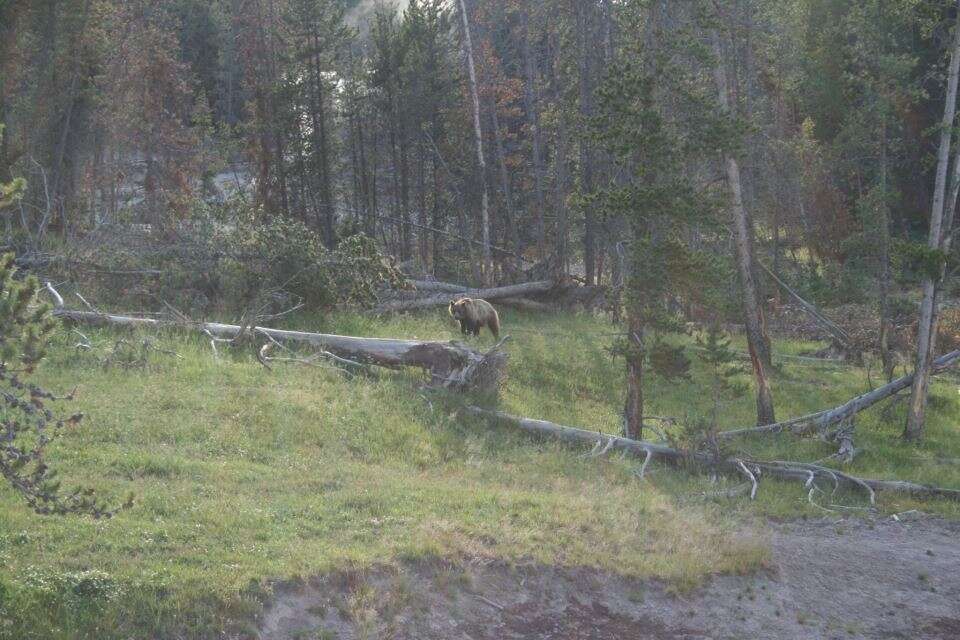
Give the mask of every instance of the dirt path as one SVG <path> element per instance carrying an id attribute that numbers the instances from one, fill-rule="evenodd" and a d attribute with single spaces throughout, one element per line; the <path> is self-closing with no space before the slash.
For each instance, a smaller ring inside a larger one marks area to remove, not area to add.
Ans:
<path id="1" fill-rule="evenodd" d="M 673 596 L 658 582 L 631 580 L 591 570 L 565 569 L 535 565 L 516 568 L 499 565 L 456 567 L 434 564 L 371 572 L 364 575 L 342 574 L 316 579 L 309 584 L 281 589 L 261 624 L 261 640 L 388 638 L 418 640 L 561 640 L 681 639 L 685 640 L 800 639 L 867 639 L 960 640 L 960 523 L 924 518 L 910 521 L 835 519 L 769 525 L 774 562 L 771 572 L 747 577 L 719 576 L 694 593 L 681 597 Z"/>

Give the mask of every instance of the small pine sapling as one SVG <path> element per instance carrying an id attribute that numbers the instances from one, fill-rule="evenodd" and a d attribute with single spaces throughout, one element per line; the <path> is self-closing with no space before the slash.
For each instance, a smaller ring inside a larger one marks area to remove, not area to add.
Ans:
<path id="1" fill-rule="evenodd" d="M 745 372 L 737 354 L 731 347 L 731 340 L 716 321 L 695 339 L 699 349 L 698 358 L 703 364 L 709 378 L 707 387 L 710 393 L 711 405 L 709 414 L 691 422 L 687 430 L 687 436 L 690 441 L 705 449 L 718 462 L 723 459 L 717 435 L 720 409 L 724 401 L 728 402 L 741 397 L 748 391 L 747 386 L 735 378 Z"/>
<path id="2" fill-rule="evenodd" d="M 73 394 L 60 398 L 40 387 L 27 381 L 45 356 L 47 342 L 57 326 L 49 305 L 36 302 L 41 285 L 34 276 L 17 280 L 13 254 L 0 256 L 0 475 L 39 515 L 54 514 L 86 513 L 96 518 L 109 517 L 117 511 L 110 510 L 97 501 L 91 489 L 76 489 L 70 492 L 62 492 L 54 470 L 47 466 L 44 457 L 46 447 L 66 428 L 76 428 L 84 416 L 78 413 L 66 418 L 57 415 L 47 405 L 63 400 L 72 400 Z"/>

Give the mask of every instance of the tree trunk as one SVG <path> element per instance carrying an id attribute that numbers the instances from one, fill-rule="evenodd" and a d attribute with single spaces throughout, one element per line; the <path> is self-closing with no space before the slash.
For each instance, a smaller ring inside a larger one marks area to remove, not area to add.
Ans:
<path id="1" fill-rule="evenodd" d="M 343 336 L 257 327 L 249 327 L 254 335 L 262 335 L 278 342 L 307 344 L 329 352 L 339 357 L 357 362 L 389 367 L 411 366 L 430 372 L 433 383 L 447 388 L 468 389 L 475 383 L 482 383 L 485 389 L 494 384 L 502 371 L 490 370 L 486 365 L 502 368 L 505 363 L 501 357 L 499 363 L 490 357 L 492 353 L 486 355 L 455 342 L 434 342 Z M 133 328 L 142 327 L 155 328 L 180 325 L 153 319 L 105 314 L 87 311 L 79 311 L 58 307 L 54 312 L 55 316 L 66 320 L 98 326 L 108 325 Z M 236 338 L 243 330 L 241 326 L 207 322 L 194 325 L 197 330 L 219 339 L 230 340 Z"/>
<path id="2" fill-rule="evenodd" d="M 492 256 L 490 240 L 489 207 L 489 199 L 487 181 L 487 171 L 483 146 L 483 139 L 478 88 L 469 21 L 465 0 L 459 0 L 460 15 L 464 32 L 464 46 L 469 78 L 469 82 L 473 111 L 473 121 L 479 176 L 482 190 L 481 203 L 482 261 L 482 280 L 486 286 L 492 282 Z"/>
<path id="3" fill-rule="evenodd" d="M 525 78 L 524 87 L 524 97 L 526 117 L 530 131 L 534 184 L 534 219 L 539 260 L 544 259 L 546 248 L 545 216 L 546 212 L 545 193 L 545 169 L 542 149 L 543 147 L 539 121 L 536 79 L 536 67 L 530 40 L 528 8 L 521 9 L 522 39 Z"/>
<path id="4" fill-rule="evenodd" d="M 742 291 L 742 301 L 748 345 L 757 389 L 757 420 L 760 425 L 775 422 L 774 404 L 766 370 L 770 365 L 770 358 L 764 334 L 763 311 L 759 301 L 757 285 L 754 276 L 753 240 L 754 232 L 751 220 L 743 203 L 739 163 L 733 156 L 723 152 L 728 184 L 731 191 L 737 265 Z M 719 34 L 714 31 L 713 36 L 716 61 L 715 76 L 721 107 L 732 115 L 731 103 Z"/>
<path id="5" fill-rule="evenodd" d="M 593 86 L 592 82 L 594 74 L 593 54 L 595 50 L 593 22 L 593 1 L 573 0 L 577 6 L 580 35 L 579 84 L 579 107 L 581 119 L 581 127 L 586 127 L 593 114 Z M 596 237 L 595 220 L 592 207 L 588 204 L 584 209 L 584 232 L 583 241 L 585 280 L 587 285 L 596 284 Z M 594 190 L 594 156 L 588 133 L 584 131 L 579 134 L 581 190 L 584 196 L 589 196 Z"/>
<path id="6" fill-rule="evenodd" d="M 887 126 L 885 116 L 881 129 L 881 142 L 880 181 L 882 196 L 881 209 L 879 218 L 880 246 L 879 304 L 880 327 L 879 336 L 879 348 L 884 376 L 888 383 L 893 380 L 895 361 L 890 343 L 890 336 L 892 329 L 892 324 L 890 304 L 890 295 L 892 280 L 890 246 L 891 242 L 890 233 L 889 209 L 887 201 L 888 173 L 887 140 Z"/>
<path id="7" fill-rule="evenodd" d="M 627 394 L 625 402 L 624 416 L 625 430 L 627 437 L 637 440 L 643 439 L 643 417 L 644 403 L 642 385 L 643 381 L 644 341 L 642 322 L 631 312 L 630 317 L 630 331 L 627 341 L 629 346 L 626 357 L 627 377 Z"/>
<path id="8" fill-rule="evenodd" d="M 504 230 L 507 237 L 504 246 L 508 246 L 512 244 L 517 255 L 522 254 L 522 241 L 518 227 L 514 207 L 513 196 L 506 159 L 506 155 L 497 110 L 496 100 L 492 100 L 491 111 L 494 137 L 504 208 Z"/>
<path id="9" fill-rule="evenodd" d="M 417 144 L 417 178 L 418 200 L 418 215 L 421 228 L 417 233 L 419 259 L 422 271 L 427 273 L 431 272 L 429 249 L 429 235 L 423 228 L 429 226 L 429 215 L 427 210 L 426 191 L 426 161 L 422 134 Z"/>
<path id="10" fill-rule="evenodd" d="M 935 349 L 938 294 L 943 272 L 942 266 L 939 274 L 927 274 L 923 283 L 923 299 L 919 316 L 916 364 L 907 420 L 903 436 L 907 440 L 918 440 L 922 438 L 923 432 L 932 358 Z M 944 215 L 948 169 L 956 107 L 958 80 L 960 73 L 960 25 L 956 25 L 950 63 L 945 106 L 941 126 L 937 168 L 928 242 L 930 251 L 940 252 L 949 241 L 943 231 L 952 228 L 952 219 L 944 223 Z M 960 0 L 957 4 L 960 11 Z"/>
<path id="11" fill-rule="evenodd" d="M 678 466 L 693 463 L 714 472 L 718 471 L 741 478 L 746 471 L 753 483 L 753 498 L 757 489 L 757 477 L 761 473 L 767 477 L 803 482 L 806 488 L 817 479 L 867 492 L 872 504 L 875 500 L 875 492 L 883 491 L 914 496 L 920 498 L 944 498 L 960 502 L 960 489 L 945 488 L 897 480 L 885 480 L 856 477 L 831 468 L 800 462 L 765 461 L 734 457 L 717 460 L 714 456 L 700 452 L 684 452 L 663 444 L 610 435 L 602 432 L 571 427 L 546 421 L 514 416 L 503 412 L 487 410 L 468 405 L 463 411 L 472 416 L 505 423 L 532 434 L 550 437 L 575 444 L 592 445 L 604 453 L 619 451 L 646 458 L 637 475 L 642 478 L 647 465 L 653 458 Z"/>
<path id="12" fill-rule="evenodd" d="M 854 349 L 850 336 L 839 326 L 824 316 L 815 306 L 804 299 L 796 292 L 779 278 L 776 274 L 760 262 L 761 269 L 778 285 L 783 289 L 792 300 L 796 303 L 814 320 L 822 327 L 843 347 L 849 351 Z"/>
<path id="13" fill-rule="evenodd" d="M 717 438 L 726 439 L 747 435 L 766 434 L 785 432 L 789 432 L 795 435 L 806 435 L 819 431 L 830 425 L 839 423 L 910 387 L 915 379 L 912 374 L 903 377 L 856 397 L 837 407 L 792 419 L 779 423 L 755 427 L 741 428 L 719 432 Z M 931 369 L 932 375 L 944 371 L 955 365 L 960 358 L 960 350 L 948 353 L 933 361 Z"/>

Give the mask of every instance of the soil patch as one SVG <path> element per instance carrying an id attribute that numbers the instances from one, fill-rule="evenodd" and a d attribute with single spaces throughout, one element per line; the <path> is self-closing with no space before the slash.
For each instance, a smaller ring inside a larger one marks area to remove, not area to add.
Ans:
<path id="1" fill-rule="evenodd" d="M 319 577 L 304 584 L 279 586 L 260 624 L 260 640 L 393 638 L 399 640 L 515 640 L 623 640 L 740 640 L 744 638 L 813 639 L 879 639 L 956 640 L 960 632 L 960 524 L 921 516 L 907 520 L 824 519 L 766 524 L 774 556 L 770 571 L 750 576 L 716 576 L 693 593 L 678 595 L 662 582 L 632 579 L 591 569 L 475 562 L 449 564 L 438 561 Z"/>

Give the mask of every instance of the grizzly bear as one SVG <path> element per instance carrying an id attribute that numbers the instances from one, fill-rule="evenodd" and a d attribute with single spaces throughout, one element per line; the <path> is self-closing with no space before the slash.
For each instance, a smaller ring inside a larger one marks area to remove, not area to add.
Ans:
<path id="1" fill-rule="evenodd" d="M 472 334 L 479 337 L 482 326 L 487 326 L 495 338 L 499 337 L 500 323 L 498 313 L 490 303 L 482 299 L 461 298 L 450 302 L 448 314 L 460 323 L 461 331 L 464 335 Z"/>

